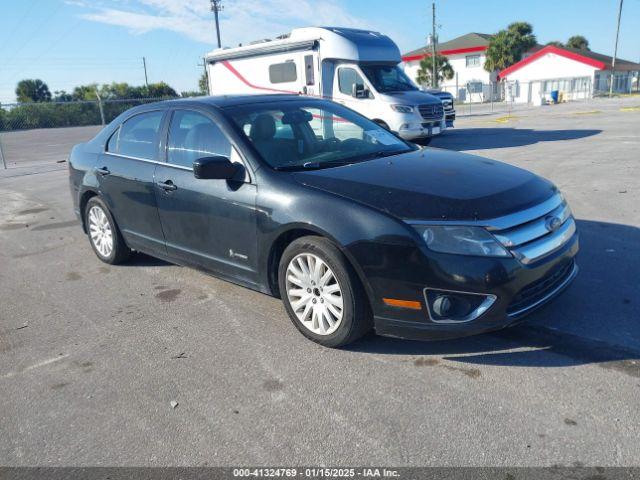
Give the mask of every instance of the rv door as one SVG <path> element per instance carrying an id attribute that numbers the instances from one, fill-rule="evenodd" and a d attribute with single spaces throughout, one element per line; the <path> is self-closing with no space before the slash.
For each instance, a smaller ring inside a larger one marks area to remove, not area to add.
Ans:
<path id="1" fill-rule="evenodd" d="M 333 99 L 338 102 L 366 116 L 370 116 L 372 97 L 371 88 L 356 65 L 348 64 L 342 64 L 336 69 L 333 92 Z"/>

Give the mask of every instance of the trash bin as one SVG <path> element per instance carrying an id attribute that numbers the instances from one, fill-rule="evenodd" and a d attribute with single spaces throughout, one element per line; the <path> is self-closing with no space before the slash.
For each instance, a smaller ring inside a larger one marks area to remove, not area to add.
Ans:
<path id="1" fill-rule="evenodd" d="M 559 92 L 558 90 L 554 90 L 549 93 L 554 104 L 558 104 L 559 98 Z"/>

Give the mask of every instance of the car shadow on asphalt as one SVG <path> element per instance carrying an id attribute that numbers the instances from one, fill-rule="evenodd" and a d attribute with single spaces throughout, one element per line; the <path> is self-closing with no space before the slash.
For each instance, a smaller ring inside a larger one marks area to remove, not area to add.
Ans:
<path id="1" fill-rule="evenodd" d="M 500 331 L 454 340 L 426 342 L 369 336 L 352 345 L 348 350 L 385 355 L 437 355 L 449 360 L 470 364 L 534 367 L 555 367 L 599 363 L 640 378 L 640 297 L 638 293 L 640 265 L 640 229 L 632 226 L 585 220 L 577 220 L 581 247 L 577 262 L 581 270 L 574 283 L 554 301 L 527 317 L 523 323 Z"/>
<path id="2" fill-rule="evenodd" d="M 478 150 L 524 146 L 538 143 L 579 139 L 596 135 L 602 132 L 602 130 L 590 129 L 544 130 L 539 130 L 523 128 L 498 127 L 494 128 L 471 128 L 451 129 L 442 135 L 432 139 L 430 146 L 458 151 Z"/>
<path id="3" fill-rule="evenodd" d="M 118 265 L 121 267 L 155 267 L 172 266 L 173 264 L 158 258 L 139 252 L 135 252 L 128 261 Z"/>

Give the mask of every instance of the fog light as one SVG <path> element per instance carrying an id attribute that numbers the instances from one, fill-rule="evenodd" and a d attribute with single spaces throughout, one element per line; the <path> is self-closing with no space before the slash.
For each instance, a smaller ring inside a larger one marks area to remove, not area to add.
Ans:
<path id="1" fill-rule="evenodd" d="M 452 305 L 451 299 L 445 295 L 440 295 L 434 300 L 433 305 L 433 310 L 436 315 L 440 317 L 446 317 L 449 313 L 451 309 Z"/>
<path id="2" fill-rule="evenodd" d="M 497 297 L 491 294 L 482 294 L 452 291 L 429 289 L 425 289 L 424 292 L 430 320 L 436 323 L 462 323 L 472 321 L 476 319 L 486 312 L 493 304 Z"/>

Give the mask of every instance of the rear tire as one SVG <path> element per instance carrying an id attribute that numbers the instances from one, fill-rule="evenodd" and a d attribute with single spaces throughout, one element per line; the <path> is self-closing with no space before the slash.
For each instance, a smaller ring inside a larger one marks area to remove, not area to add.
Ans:
<path id="1" fill-rule="evenodd" d="M 367 296 L 357 275 L 342 253 L 330 241 L 321 237 L 309 236 L 297 239 L 284 250 L 279 266 L 279 286 L 283 302 L 291 320 L 301 333 L 310 340 L 327 347 L 340 347 L 353 342 L 372 329 L 372 320 Z"/>
<path id="2" fill-rule="evenodd" d="M 85 207 L 85 223 L 90 243 L 92 248 L 99 259 L 105 263 L 115 265 L 125 261 L 131 256 L 131 250 L 127 247 L 121 234 L 109 210 L 105 204 L 98 196 L 90 198 Z"/>

